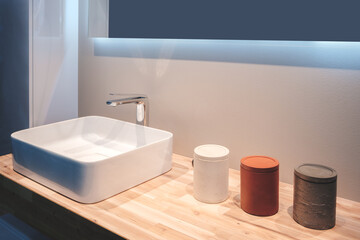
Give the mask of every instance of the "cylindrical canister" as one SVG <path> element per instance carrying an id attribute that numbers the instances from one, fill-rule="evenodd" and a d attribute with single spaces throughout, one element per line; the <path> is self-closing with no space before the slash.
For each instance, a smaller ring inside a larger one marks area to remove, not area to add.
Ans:
<path id="1" fill-rule="evenodd" d="M 194 197 L 198 200 L 207 203 L 218 203 L 228 199 L 229 166 L 228 159 L 229 154 L 229 150 L 225 147 L 218 145 L 210 144 L 197 146 L 194 151 Z"/>
<path id="2" fill-rule="evenodd" d="M 294 170 L 294 187 L 293 210 L 293 217 L 295 221 L 301 225 L 309 228 L 322 230 L 331 228 L 335 226 L 336 212 L 336 190 L 337 174 L 334 169 L 322 165 L 312 164 L 302 164 Z"/>
<path id="3" fill-rule="evenodd" d="M 268 216 L 273 215 L 278 212 L 279 204 L 279 162 L 274 158 L 263 156 L 250 156 L 242 159 L 241 162 L 241 208 L 247 213 L 260 216 Z"/>

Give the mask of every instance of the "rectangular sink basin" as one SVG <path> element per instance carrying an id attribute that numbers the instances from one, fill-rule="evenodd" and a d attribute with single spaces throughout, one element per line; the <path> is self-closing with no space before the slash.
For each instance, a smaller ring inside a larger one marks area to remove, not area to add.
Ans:
<path id="1" fill-rule="evenodd" d="M 101 201 L 162 174 L 170 170 L 172 165 L 172 133 L 148 127 L 109 118 L 96 116 L 89 116 L 28 129 L 16 132 L 11 135 L 13 151 L 13 165 L 15 171 L 57 192 L 81 203 L 92 203 Z"/>

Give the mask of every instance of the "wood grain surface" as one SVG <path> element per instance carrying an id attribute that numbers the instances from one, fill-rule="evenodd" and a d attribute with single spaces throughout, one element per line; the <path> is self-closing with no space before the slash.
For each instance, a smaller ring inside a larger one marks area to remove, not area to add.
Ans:
<path id="1" fill-rule="evenodd" d="M 6 178 L 17 183 L 74 213 L 118 235 L 128 239 L 178 239 L 182 240 L 191 239 L 299 239 L 360 239 L 360 203 L 337 197 L 337 205 L 336 226 L 329 230 L 315 230 L 306 228 L 296 223 L 292 218 L 293 185 L 280 183 L 280 198 L 279 213 L 269 217 L 259 217 L 247 214 L 240 207 L 240 180 L 239 171 L 230 169 L 229 192 L 229 199 L 219 204 L 211 204 L 201 203 L 193 198 L 193 171 L 190 158 L 173 154 L 173 169 L 160 176 L 103 201 L 93 204 L 81 204 L 67 198 L 13 171 L 12 166 L 12 155 L 0 156 L 0 174 Z"/>

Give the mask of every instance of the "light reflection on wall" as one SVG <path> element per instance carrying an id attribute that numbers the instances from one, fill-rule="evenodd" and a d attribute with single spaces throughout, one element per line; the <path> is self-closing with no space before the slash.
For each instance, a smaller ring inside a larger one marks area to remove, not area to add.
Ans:
<path id="1" fill-rule="evenodd" d="M 193 60 L 204 61 L 229 62 L 277 65 L 330 68 L 351 69 L 360 69 L 360 42 L 324 42 L 302 41 L 270 41 L 248 40 L 200 40 L 166 39 L 127 39 L 105 38 L 94 38 L 94 52 L 95 56 L 121 57 L 136 57 L 141 58 Z"/>
<path id="2" fill-rule="evenodd" d="M 77 86 L 78 58 L 78 1 L 68 0 L 54 0 L 50 1 L 44 0 L 33 0 L 33 118 L 34 120 L 33 125 L 35 126 L 72 118 L 77 116 Z"/>

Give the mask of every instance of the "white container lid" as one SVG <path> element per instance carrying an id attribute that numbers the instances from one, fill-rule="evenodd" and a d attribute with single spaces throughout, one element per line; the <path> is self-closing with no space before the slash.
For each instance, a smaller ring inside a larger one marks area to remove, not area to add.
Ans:
<path id="1" fill-rule="evenodd" d="M 229 150 L 225 147 L 219 145 L 211 144 L 205 144 L 207 145 L 202 145 L 195 148 L 194 151 L 194 158 L 209 161 L 220 161 L 225 160 L 227 159 L 229 154 Z"/>

